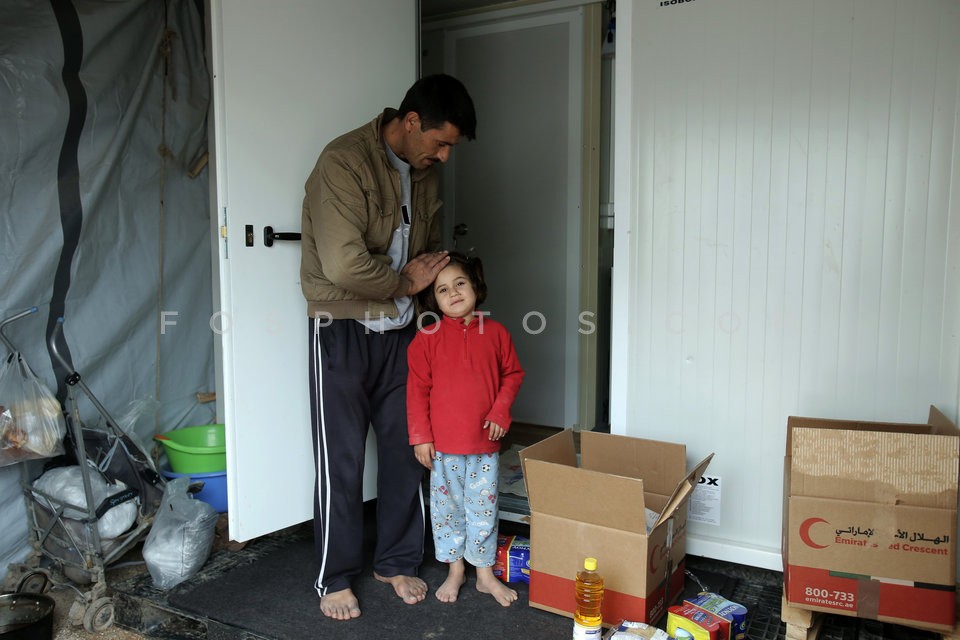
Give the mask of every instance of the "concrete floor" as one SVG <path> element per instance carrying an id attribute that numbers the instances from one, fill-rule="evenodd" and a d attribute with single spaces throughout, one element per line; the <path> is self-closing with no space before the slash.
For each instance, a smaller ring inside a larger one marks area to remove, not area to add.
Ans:
<path id="1" fill-rule="evenodd" d="M 71 623 L 69 614 L 72 606 L 82 592 L 86 592 L 85 587 L 68 581 L 58 575 L 55 583 L 46 594 L 55 600 L 53 632 L 54 640 L 140 640 L 150 637 L 115 624 L 100 633 L 93 633 L 86 631 L 82 624 L 78 625 Z M 136 545 L 131 551 L 106 569 L 106 585 L 109 596 L 112 586 L 131 579 L 135 579 L 147 573 L 147 569 L 141 554 L 142 542 Z M 236 544 L 229 541 L 226 537 L 226 519 L 225 514 L 218 520 L 213 551 L 223 548 L 237 548 Z"/>
<path id="2" fill-rule="evenodd" d="M 73 624 L 70 619 L 71 608 L 78 599 L 83 607 L 82 595 L 88 592 L 89 586 L 72 582 L 57 571 L 52 569 L 45 593 L 55 601 L 53 629 L 54 640 L 139 640 L 147 636 L 115 624 L 98 633 L 87 632 L 82 624 Z M 106 568 L 105 584 L 108 596 L 112 594 L 112 586 L 147 574 L 147 569 L 141 554 L 142 541 L 134 546 L 128 553 Z M 213 551 L 224 548 L 233 549 L 243 547 L 228 540 L 226 515 L 222 514 L 217 523 Z M 80 609 L 81 615 L 85 609 Z M 13 590 L 12 586 L 6 588 Z"/>
<path id="3" fill-rule="evenodd" d="M 142 635 L 115 625 L 100 633 L 88 633 L 82 625 L 76 626 L 70 623 L 68 614 L 71 606 L 77 595 L 75 591 L 68 587 L 56 587 L 46 593 L 56 601 L 54 613 L 54 629 L 53 636 L 55 640 L 139 640 L 145 637 Z"/>

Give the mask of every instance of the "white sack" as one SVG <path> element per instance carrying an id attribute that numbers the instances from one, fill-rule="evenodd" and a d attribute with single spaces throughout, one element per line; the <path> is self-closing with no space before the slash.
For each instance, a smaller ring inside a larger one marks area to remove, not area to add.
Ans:
<path id="1" fill-rule="evenodd" d="M 59 501 L 88 509 L 80 466 L 67 466 L 50 469 L 33 483 L 34 488 L 42 491 Z M 112 507 L 98 521 L 97 525 L 100 538 L 104 540 L 115 538 L 129 530 L 136 520 L 139 500 L 133 499 Z M 108 497 L 127 489 L 126 485 L 118 480 L 113 484 L 108 483 L 99 473 L 92 469 L 89 474 L 95 503 L 94 509 Z M 62 517 L 73 519 L 82 519 L 86 514 L 75 509 L 67 508 Z M 53 509 L 56 507 L 41 497 L 37 500 L 44 506 Z"/>

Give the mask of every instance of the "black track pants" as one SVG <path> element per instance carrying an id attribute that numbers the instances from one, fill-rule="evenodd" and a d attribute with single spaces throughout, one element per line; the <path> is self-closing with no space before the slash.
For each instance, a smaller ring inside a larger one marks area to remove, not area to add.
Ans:
<path id="1" fill-rule="evenodd" d="M 315 586 L 320 596 L 351 587 L 352 579 L 362 571 L 364 561 L 363 536 L 363 474 L 365 442 L 370 425 L 377 437 L 378 465 L 377 498 L 377 537 L 372 568 L 382 576 L 416 575 L 423 558 L 425 515 L 421 484 L 425 471 L 416 460 L 409 445 L 406 423 L 406 350 L 415 332 L 415 326 L 378 333 L 353 320 L 309 319 L 309 375 L 316 476 L 314 531 L 319 572 Z"/>

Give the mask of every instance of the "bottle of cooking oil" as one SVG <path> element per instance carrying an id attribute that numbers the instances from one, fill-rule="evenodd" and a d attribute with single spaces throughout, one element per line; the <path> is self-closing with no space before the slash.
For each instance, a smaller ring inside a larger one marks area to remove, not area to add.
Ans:
<path id="1" fill-rule="evenodd" d="M 602 615 L 601 610 L 604 591 L 604 584 L 602 576 L 597 572 L 597 560 L 591 556 L 584 559 L 583 569 L 577 573 L 575 584 L 576 590 L 576 606 L 574 614 L 574 625 L 573 636 L 574 640 L 599 640 L 602 635 Z"/>

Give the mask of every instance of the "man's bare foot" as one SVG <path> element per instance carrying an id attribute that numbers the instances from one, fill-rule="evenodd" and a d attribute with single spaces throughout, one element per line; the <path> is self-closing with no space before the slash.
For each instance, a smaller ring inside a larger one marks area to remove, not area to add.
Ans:
<path id="1" fill-rule="evenodd" d="M 482 568 L 477 567 L 477 590 L 483 593 L 491 594 L 501 606 L 508 607 L 519 598 L 516 591 L 508 587 L 494 576 L 491 567 Z"/>
<path id="2" fill-rule="evenodd" d="M 347 620 L 361 616 L 358 600 L 350 588 L 334 592 L 321 597 L 320 602 L 321 612 L 328 617 L 337 620 Z"/>
<path id="3" fill-rule="evenodd" d="M 460 588 L 466 582 L 464 561 L 462 559 L 450 564 L 447 578 L 436 591 L 436 596 L 439 601 L 447 603 L 452 603 L 457 600 Z"/>
<path id="4" fill-rule="evenodd" d="M 427 584 L 420 578 L 413 576 L 407 576 L 399 575 L 390 577 L 386 577 L 374 572 L 374 577 L 379 581 L 392 585 L 397 595 L 407 604 L 415 604 L 421 602 L 424 598 L 427 592 Z"/>

